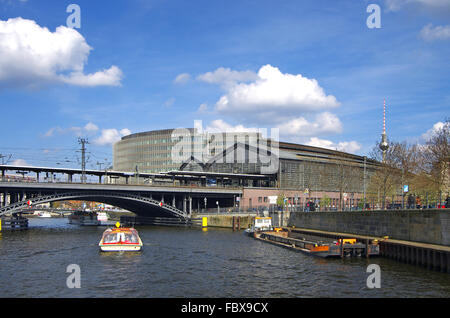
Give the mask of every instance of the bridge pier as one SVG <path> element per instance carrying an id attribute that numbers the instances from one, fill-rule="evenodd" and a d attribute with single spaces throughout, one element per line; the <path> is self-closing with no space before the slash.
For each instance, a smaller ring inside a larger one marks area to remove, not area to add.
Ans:
<path id="1" fill-rule="evenodd" d="M 8 203 L 8 191 L 5 190 L 3 193 L 2 207 L 6 206 Z"/>
<path id="2" fill-rule="evenodd" d="M 189 196 L 189 216 L 193 215 L 192 214 L 192 198 L 193 197 Z"/>

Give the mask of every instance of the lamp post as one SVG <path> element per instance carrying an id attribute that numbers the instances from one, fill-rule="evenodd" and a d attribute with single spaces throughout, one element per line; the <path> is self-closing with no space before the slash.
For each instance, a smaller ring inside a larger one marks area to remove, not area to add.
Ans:
<path id="1" fill-rule="evenodd" d="M 363 184 L 363 206 L 362 210 L 364 211 L 365 210 L 366 198 L 366 156 L 364 156 L 364 167 Z"/>

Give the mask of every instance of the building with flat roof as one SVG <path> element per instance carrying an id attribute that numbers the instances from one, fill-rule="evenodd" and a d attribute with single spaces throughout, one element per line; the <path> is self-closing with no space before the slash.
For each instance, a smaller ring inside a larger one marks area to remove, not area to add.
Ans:
<path id="1" fill-rule="evenodd" d="M 328 197 L 330 207 L 337 207 L 342 205 L 357 206 L 362 200 L 364 189 L 379 163 L 361 156 L 329 149 L 284 142 L 263 138 L 261 134 L 256 132 L 211 133 L 198 131 L 195 127 L 181 130 L 173 129 L 152 131 L 134 134 L 124 137 L 114 145 L 114 170 L 144 173 L 168 173 L 172 175 L 190 177 L 189 182 L 204 186 L 228 186 L 243 187 L 246 193 L 240 200 L 240 205 L 251 209 L 255 207 L 265 207 L 271 205 L 269 197 L 278 196 L 286 197 L 290 204 L 297 205 L 305 204 L 307 200 L 321 200 Z M 232 175 L 241 176 L 233 179 Z"/>
<path id="2" fill-rule="evenodd" d="M 180 165 L 186 160 L 192 157 L 202 161 L 207 161 L 212 157 L 221 152 L 233 143 L 238 142 L 249 143 L 249 138 L 259 138 L 260 134 L 251 132 L 221 133 L 201 132 L 196 128 L 188 128 L 186 129 L 171 129 L 159 130 L 137 133 L 125 136 L 113 145 L 113 169 L 117 171 L 126 171 L 144 173 L 155 173 L 166 172 L 174 170 L 179 170 Z"/>

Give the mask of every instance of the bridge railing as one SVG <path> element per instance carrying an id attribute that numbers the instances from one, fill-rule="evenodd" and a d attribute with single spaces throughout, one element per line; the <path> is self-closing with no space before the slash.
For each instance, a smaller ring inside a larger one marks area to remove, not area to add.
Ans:
<path id="1" fill-rule="evenodd" d="M 130 187 L 135 186 L 142 186 L 151 188 L 152 187 L 168 187 L 188 189 L 193 189 L 197 188 L 206 189 L 223 189 L 240 190 L 244 187 L 240 186 L 239 187 L 230 185 L 206 186 L 196 184 L 182 185 L 178 184 L 174 184 L 170 182 L 164 183 L 154 183 L 150 184 L 146 183 L 110 183 L 88 182 L 84 183 L 78 182 L 56 181 L 35 181 L 37 180 L 32 181 L 16 180 L 12 181 L 4 180 L 0 179 L 0 183 L 29 183 L 52 184 L 82 185 L 85 184 L 92 185 L 115 186 L 126 186 Z"/>

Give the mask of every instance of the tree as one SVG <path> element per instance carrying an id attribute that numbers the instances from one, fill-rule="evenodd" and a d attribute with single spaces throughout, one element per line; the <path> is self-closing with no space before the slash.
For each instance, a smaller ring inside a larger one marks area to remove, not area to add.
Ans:
<path id="1" fill-rule="evenodd" d="M 351 162 L 351 159 L 344 153 L 340 153 L 339 157 L 335 158 L 336 170 L 335 176 L 339 193 L 339 208 L 341 211 L 344 210 L 344 192 L 354 192 L 355 187 L 354 185 L 360 183 L 363 176 L 362 174 L 362 170 L 356 168 L 355 164 Z"/>
<path id="2" fill-rule="evenodd" d="M 380 195 L 382 200 L 382 209 L 386 209 L 386 195 L 395 195 L 396 190 L 401 182 L 401 170 L 398 166 L 399 159 L 398 161 L 399 143 L 388 142 L 389 146 L 386 152 L 383 161 L 383 153 L 379 146 L 379 143 L 373 148 L 370 154 L 370 158 L 379 162 L 378 168 L 371 178 L 368 187 L 369 198 L 374 199 L 376 194 L 378 202 Z"/>
<path id="3" fill-rule="evenodd" d="M 443 193 L 448 195 L 450 186 L 450 176 L 449 178 L 450 170 L 450 119 L 446 119 L 441 128 L 437 129 L 431 137 L 427 141 L 425 145 L 421 149 L 421 162 L 419 172 L 419 177 L 417 180 L 423 187 L 439 193 L 439 200 L 442 204 L 442 195 Z"/>
<path id="4" fill-rule="evenodd" d="M 284 193 L 282 192 L 281 191 L 277 197 L 277 206 L 284 208 L 285 204 L 285 201 L 284 201 L 286 197 Z"/>
<path id="5" fill-rule="evenodd" d="M 326 195 L 324 195 L 323 198 L 322 198 L 320 203 L 321 207 L 325 208 L 325 211 L 327 211 L 329 206 L 330 206 L 331 202 L 331 198 Z"/>

